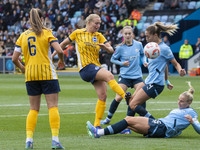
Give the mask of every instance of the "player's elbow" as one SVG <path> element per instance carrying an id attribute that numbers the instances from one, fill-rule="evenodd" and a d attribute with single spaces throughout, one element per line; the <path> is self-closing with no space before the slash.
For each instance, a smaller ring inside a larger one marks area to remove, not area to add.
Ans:
<path id="1" fill-rule="evenodd" d="M 12 57 L 12 61 L 15 65 L 18 60 L 18 58 L 14 57 Z"/>

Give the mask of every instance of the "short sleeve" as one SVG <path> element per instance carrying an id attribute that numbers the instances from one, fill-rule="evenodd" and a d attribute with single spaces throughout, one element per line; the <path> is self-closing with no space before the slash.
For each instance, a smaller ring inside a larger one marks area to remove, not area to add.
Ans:
<path id="1" fill-rule="evenodd" d="M 77 30 L 73 31 L 69 36 L 69 39 L 71 42 L 75 40 L 76 38 L 76 34 Z"/>
<path id="2" fill-rule="evenodd" d="M 174 59 L 174 56 L 170 48 L 169 47 L 165 47 L 165 49 L 163 51 L 163 55 L 167 60 L 171 60 Z"/>
<path id="3" fill-rule="evenodd" d="M 50 44 L 54 42 L 58 42 L 58 39 L 55 37 L 54 36 L 52 33 L 53 32 L 48 31 L 47 34 L 48 37 L 48 41 Z"/>
<path id="4" fill-rule="evenodd" d="M 105 37 L 100 33 L 99 35 L 100 39 L 100 43 L 106 43 L 107 41 Z"/>

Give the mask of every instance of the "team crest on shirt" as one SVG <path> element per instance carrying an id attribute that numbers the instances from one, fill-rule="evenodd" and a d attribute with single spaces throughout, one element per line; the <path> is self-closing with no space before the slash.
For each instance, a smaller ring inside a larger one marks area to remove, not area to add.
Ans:
<path id="1" fill-rule="evenodd" d="M 136 52 L 139 52 L 139 49 L 136 49 Z"/>
<path id="2" fill-rule="evenodd" d="M 97 70 L 101 67 L 97 66 L 96 65 L 95 70 Z"/>
<path id="3" fill-rule="evenodd" d="M 92 38 L 93 42 L 97 42 L 97 38 L 95 37 Z"/>

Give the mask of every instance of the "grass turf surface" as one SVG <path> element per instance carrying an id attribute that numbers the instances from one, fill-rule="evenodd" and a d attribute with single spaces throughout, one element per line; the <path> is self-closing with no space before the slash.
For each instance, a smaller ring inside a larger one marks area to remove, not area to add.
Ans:
<path id="1" fill-rule="evenodd" d="M 86 121 L 90 120 L 93 124 L 95 112 L 95 107 L 97 99 L 96 93 L 92 85 L 81 80 L 79 76 L 59 76 L 60 87 L 62 91 L 59 95 L 59 109 L 61 120 L 61 126 L 59 138 L 62 144 L 66 149 L 73 150 L 122 150 L 137 149 L 142 150 L 146 149 L 151 150 L 195 150 L 200 149 L 199 141 L 200 137 L 190 125 L 180 136 L 166 139 L 152 138 L 144 138 L 142 135 L 134 133 L 127 135 L 115 134 L 117 135 L 104 136 L 98 139 L 93 139 L 88 136 L 86 128 Z M 5 74 L 7 75 L 0 74 L 0 143 L 0 150 L 22 150 L 25 146 L 25 127 L 26 117 L 29 111 L 29 102 L 28 97 L 26 94 L 26 90 L 23 75 L 15 75 Z M 154 117 L 158 118 L 166 116 L 172 109 L 177 108 L 177 101 L 179 94 L 189 89 L 185 81 L 191 81 L 194 88 L 195 88 L 194 99 L 192 106 L 200 115 L 200 77 L 189 77 L 169 76 L 170 82 L 174 85 L 174 89 L 171 91 L 165 87 L 164 91 L 156 99 L 152 99 L 147 102 L 147 109 Z M 34 149 L 43 150 L 51 149 L 51 135 L 48 118 L 48 112 L 44 96 L 42 96 L 41 108 L 39 114 L 34 136 Z M 126 116 L 126 106 L 125 101 L 122 101 L 118 109 L 111 122 L 112 123 L 118 122 Z M 106 116 L 110 105 L 115 96 L 115 94 L 108 85 L 108 96 L 106 106 L 106 111 L 103 120 Z M 133 92 L 133 89 L 128 89 L 128 91 Z"/>

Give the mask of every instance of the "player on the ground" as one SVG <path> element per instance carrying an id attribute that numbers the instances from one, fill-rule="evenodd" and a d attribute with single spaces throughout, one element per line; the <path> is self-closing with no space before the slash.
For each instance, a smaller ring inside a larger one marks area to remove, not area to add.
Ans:
<path id="1" fill-rule="evenodd" d="M 185 129 L 191 124 L 196 132 L 200 135 L 200 124 L 197 118 L 198 118 L 197 112 L 192 108 L 190 106 L 192 103 L 194 90 L 190 83 L 191 82 L 188 82 L 189 88 L 190 86 L 189 90 L 184 92 L 179 95 L 178 102 L 178 108 L 171 111 L 166 117 L 157 119 L 154 119 L 146 117 L 131 117 L 129 116 L 118 122 L 105 128 L 106 129 L 97 129 L 92 126 L 90 122 L 87 122 L 87 127 L 89 131 L 89 135 L 93 136 L 94 138 L 98 138 L 101 136 L 105 135 L 116 134 L 127 128 L 127 127 L 137 133 L 142 134 L 147 137 L 155 137 L 157 138 L 172 137 L 180 135 L 184 129 Z"/>

